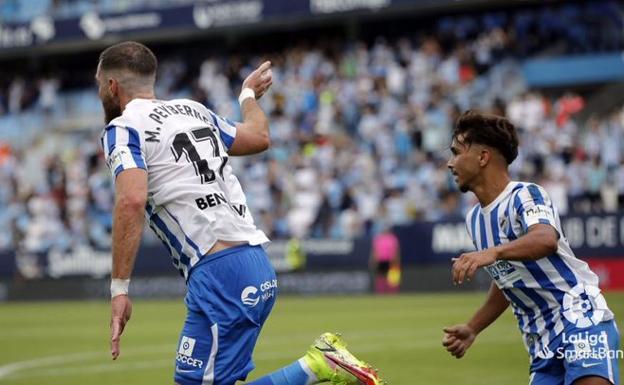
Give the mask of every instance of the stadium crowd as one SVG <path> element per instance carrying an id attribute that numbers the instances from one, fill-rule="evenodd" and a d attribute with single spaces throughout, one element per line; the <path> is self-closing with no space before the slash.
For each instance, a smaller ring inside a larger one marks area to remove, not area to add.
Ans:
<path id="1" fill-rule="evenodd" d="M 411 36 L 388 40 L 381 38 L 366 43 L 345 40 L 296 45 L 250 57 L 242 55 L 211 55 L 195 67 L 177 54 L 161 57 L 157 90 L 160 98 L 190 97 L 203 102 L 223 116 L 237 117 L 236 95 L 241 81 L 260 57 L 273 60 L 274 87 L 261 101 L 271 118 L 272 150 L 259 156 L 231 159 L 246 192 L 249 206 L 260 227 L 274 238 L 301 237 L 349 238 L 417 220 L 459 219 L 472 201 L 455 190 L 445 165 L 453 122 L 461 111 L 474 108 L 507 115 L 521 131 L 521 153 L 511 169 L 514 177 L 542 183 L 562 212 L 616 211 L 624 199 L 624 157 L 624 108 L 580 122 L 575 117 L 585 106 L 583 97 L 572 92 L 545 94 L 526 88 L 516 57 L 541 53 L 581 52 L 622 49 L 621 34 L 610 33 L 622 22 L 600 13 L 600 27 L 590 34 L 575 29 L 590 28 L 593 19 L 576 7 L 562 6 L 539 11 L 482 15 L 478 18 L 450 17 L 441 19 L 433 32 L 415 39 Z M 108 248 L 113 198 L 111 181 L 99 147 L 99 132 L 47 132 L 26 148 L 3 143 L 0 151 L 0 249 L 19 248 L 34 253 L 84 244 L 103 249 Z M 35 82 L 16 77 L 2 88 L 0 103 L 3 114 L 52 113 L 64 91 L 62 78 L 43 76 Z M 598 12 L 612 10 L 613 2 L 599 2 Z M 561 17 L 582 17 L 587 23 L 571 24 Z M 98 104 L 94 90 L 91 103 Z"/>

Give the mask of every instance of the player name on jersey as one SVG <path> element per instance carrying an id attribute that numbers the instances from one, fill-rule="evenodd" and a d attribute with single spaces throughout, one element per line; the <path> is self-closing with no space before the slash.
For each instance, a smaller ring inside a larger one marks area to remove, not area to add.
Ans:
<path id="1" fill-rule="evenodd" d="M 196 198 L 195 201 L 199 209 L 203 210 L 210 207 L 214 207 L 221 204 L 227 204 L 227 200 L 224 194 L 218 193 L 211 193 L 213 194 L 208 194 L 201 198 Z M 237 205 L 230 205 L 236 212 L 240 216 L 244 217 L 247 210 L 247 206 L 243 204 Z"/>

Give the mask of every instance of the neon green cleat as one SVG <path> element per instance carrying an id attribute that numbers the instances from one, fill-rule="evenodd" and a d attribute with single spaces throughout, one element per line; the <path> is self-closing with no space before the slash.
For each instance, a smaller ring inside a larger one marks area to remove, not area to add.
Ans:
<path id="1" fill-rule="evenodd" d="M 330 382 L 335 385 L 381 385 L 382 383 L 377 374 L 377 371 L 365 362 L 359 360 L 346 349 L 346 345 L 339 334 L 327 333 L 323 333 L 315 342 L 307 352 L 303 358 L 307 365 L 320 381 Z"/>

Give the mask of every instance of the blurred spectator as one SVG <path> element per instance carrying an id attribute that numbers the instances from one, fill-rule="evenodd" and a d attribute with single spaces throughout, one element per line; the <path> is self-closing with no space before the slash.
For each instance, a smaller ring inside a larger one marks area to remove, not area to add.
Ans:
<path id="1" fill-rule="evenodd" d="M 606 33 L 619 23 L 611 14 L 615 3 L 600 1 L 485 14 L 474 17 L 451 16 L 440 19 L 432 32 L 414 40 L 405 36 L 392 41 L 380 38 L 370 43 L 336 40 L 305 45 L 293 44 L 268 56 L 274 62 L 274 86 L 261 102 L 271 119 L 272 150 L 251 158 L 232 158 L 230 163 L 240 177 L 256 221 L 271 237 L 299 239 L 310 237 L 349 238 L 377 233 L 382 226 L 402 225 L 414 220 L 458 220 L 473 201 L 455 191 L 445 166 L 452 123 L 463 109 L 474 108 L 506 114 L 518 126 L 521 144 L 520 155 L 511 168 L 512 176 L 542 183 L 562 213 L 613 211 L 624 204 L 624 158 L 624 112 L 621 108 L 605 116 L 594 116 L 584 124 L 576 120 L 587 104 L 581 95 L 566 91 L 547 94 L 526 88 L 515 56 L 526 53 L 582 51 L 622 48 L 621 38 Z M 4 208 L 0 213 L 0 247 L 38 250 L 87 244 L 95 249 L 109 246 L 113 198 L 111 178 L 100 156 L 99 132 L 89 136 L 79 131 L 68 135 L 52 129 L 40 136 L 41 111 L 34 107 L 37 96 L 42 110 L 61 116 L 72 115 L 80 126 L 82 117 L 91 122 L 101 108 L 92 87 L 70 92 L 65 77 L 25 78 L 16 74 L 0 86 L 0 103 L 11 128 L 17 131 L 12 147 L 0 146 L 0 202 Z M 162 56 L 157 85 L 158 97 L 194 97 L 224 115 L 235 119 L 238 112 L 235 91 L 254 64 L 266 56 L 210 55 L 197 49 L 187 61 L 183 52 Z M 32 118 L 36 141 L 28 141 L 27 153 L 19 142 L 29 131 L 12 118 Z M 584 13 L 591 11 L 608 25 L 583 38 L 577 34 L 593 23 Z M 68 7 L 68 1 L 57 1 L 53 6 Z M 578 24 L 572 32 L 566 28 L 573 22 Z M 84 76 L 91 81 L 93 68 Z M 73 108 L 70 115 L 62 106 Z"/>

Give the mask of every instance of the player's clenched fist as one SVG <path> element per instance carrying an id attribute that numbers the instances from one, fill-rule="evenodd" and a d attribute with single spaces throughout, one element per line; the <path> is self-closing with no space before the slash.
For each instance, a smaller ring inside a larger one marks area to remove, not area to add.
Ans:
<path id="1" fill-rule="evenodd" d="M 110 324 L 111 334 L 111 354 L 114 361 L 119 356 L 120 350 L 120 338 L 123 331 L 132 314 L 132 303 L 127 295 L 118 295 L 111 299 L 111 320 Z"/>
<path id="2" fill-rule="evenodd" d="M 255 70 L 247 76 L 242 85 L 242 89 L 249 88 L 253 90 L 255 94 L 255 98 L 258 99 L 269 89 L 272 84 L 271 61 L 265 61 Z"/>
<path id="3" fill-rule="evenodd" d="M 466 351 L 472 344 L 476 338 L 476 334 L 470 326 L 463 324 L 444 328 L 445 335 L 442 341 L 443 345 L 450 354 L 459 359 L 463 357 Z"/>

